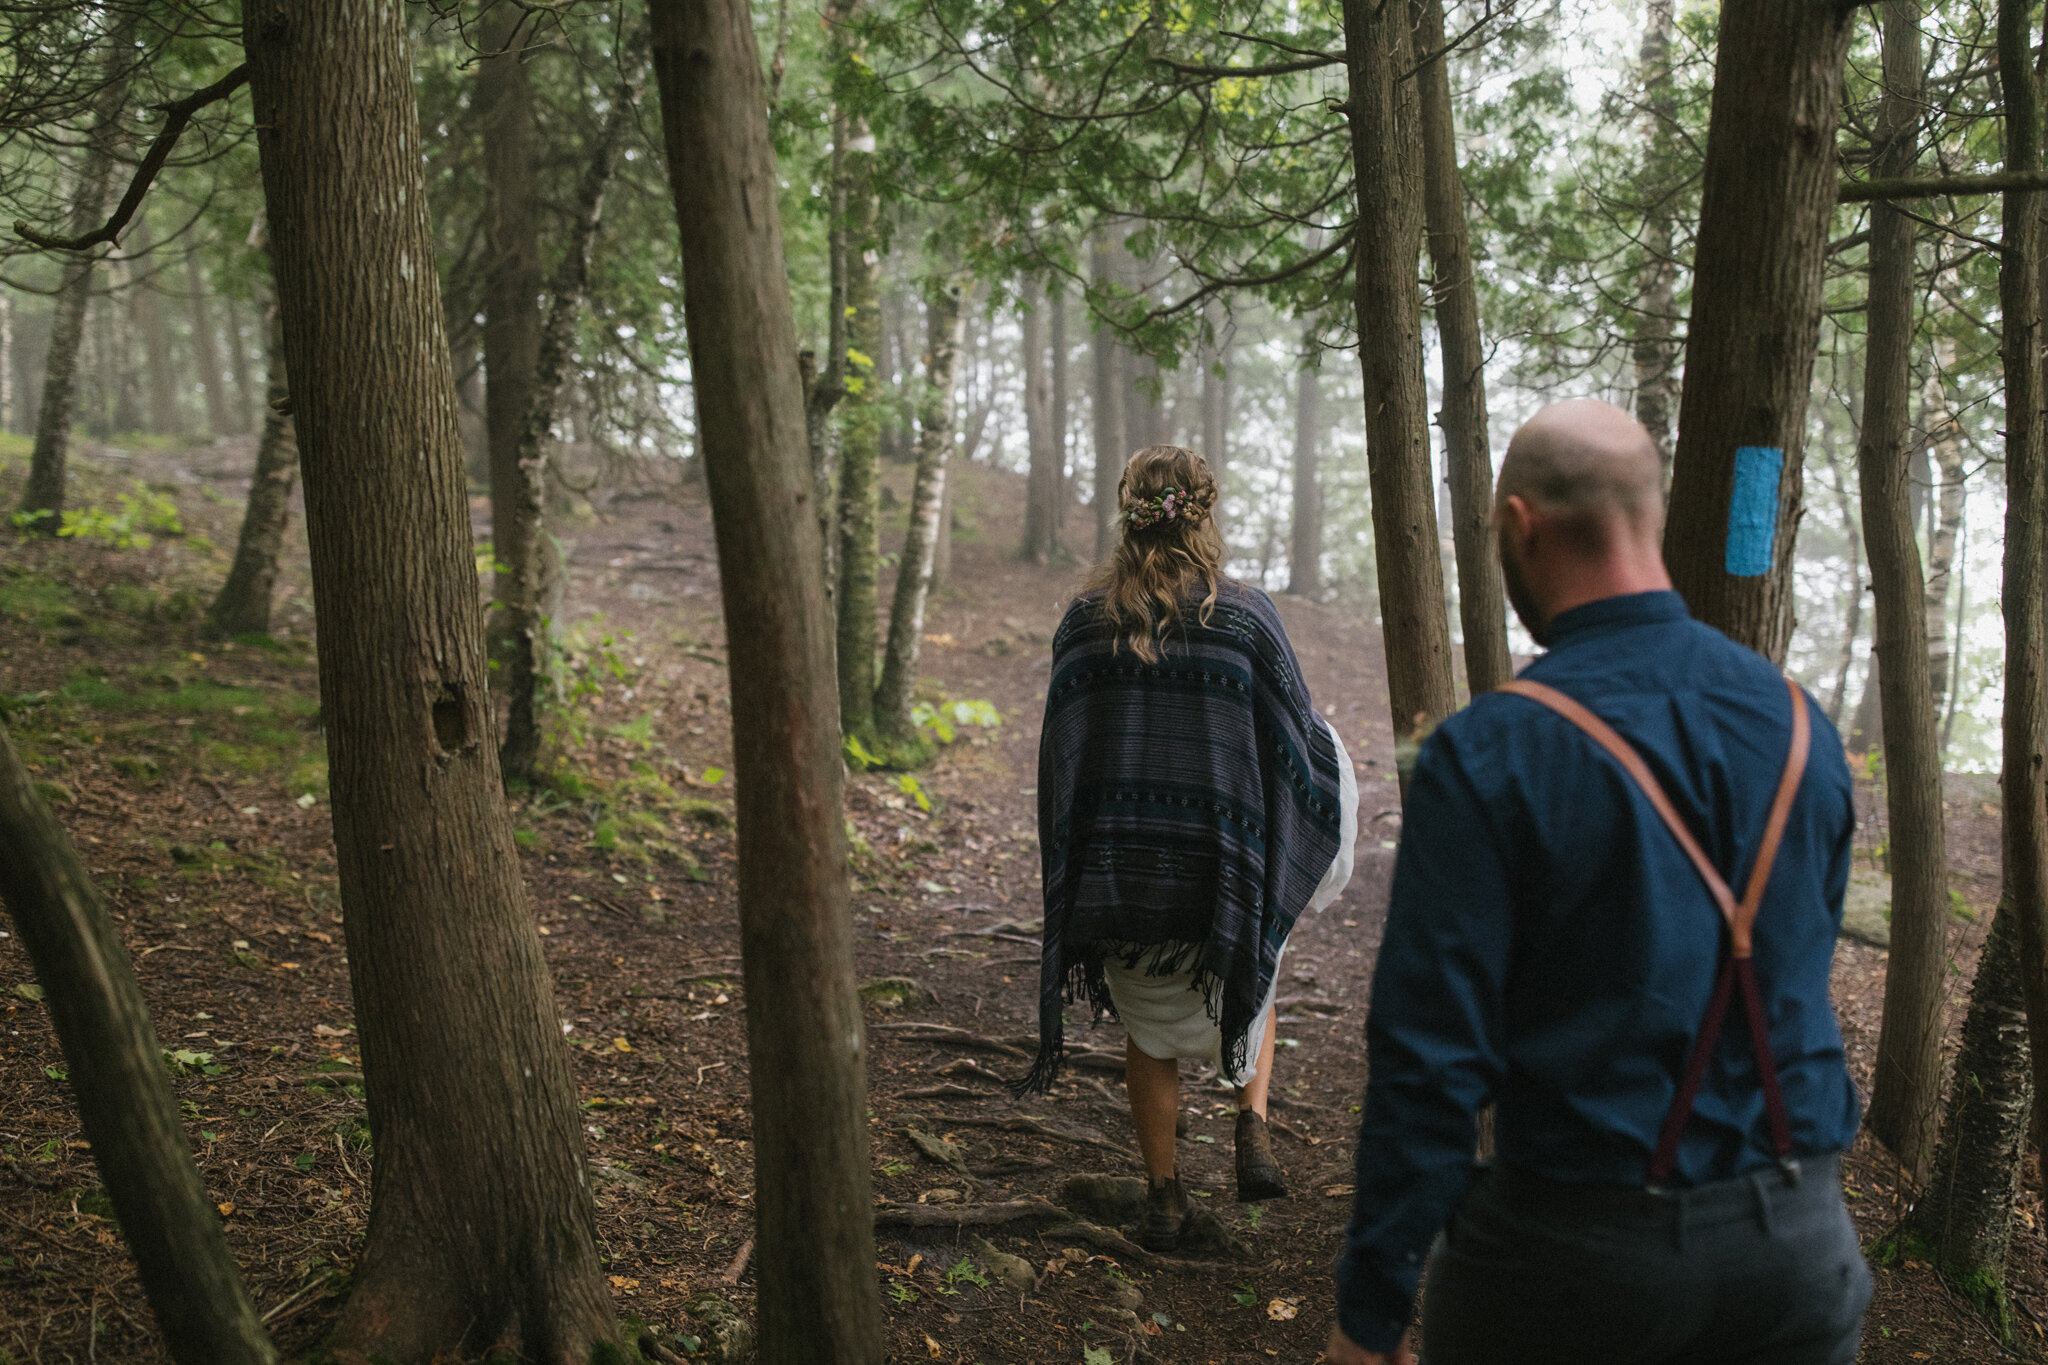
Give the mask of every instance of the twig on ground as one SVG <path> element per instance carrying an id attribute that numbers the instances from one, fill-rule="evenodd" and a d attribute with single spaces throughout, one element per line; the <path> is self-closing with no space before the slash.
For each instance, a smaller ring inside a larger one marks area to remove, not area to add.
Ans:
<path id="1" fill-rule="evenodd" d="M 1134 1154 L 1126 1147 L 1098 1135 L 1066 1130 L 1052 1126 L 1029 1116 L 1005 1117 L 966 1116 L 947 1118 L 944 1127 L 984 1127 L 1007 1131 L 1026 1132 L 1059 1140 L 1097 1147 L 1135 1160 Z"/>
<path id="2" fill-rule="evenodd" d="M 721 1276 L 723 1282 L 729 1286 L 737 1285 L 744 1273 L 753 1251 L 755 1243 L 754 1238 L 749 1237 L 745 1241 L 732 1261 Z"/>
<path id="3" fill-rule="evenodd" d="M 892 1097 L 899 1100 L 960 1099 L 977 1101 L 995 1098 L 986 1092 L 974 1090 L 967 1087 L 953 1084 L 947 1084 L 902 1092 Z"/>

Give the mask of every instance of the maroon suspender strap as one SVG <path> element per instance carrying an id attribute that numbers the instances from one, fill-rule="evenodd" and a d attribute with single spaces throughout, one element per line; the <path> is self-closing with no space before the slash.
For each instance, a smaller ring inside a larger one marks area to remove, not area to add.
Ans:
<path id="1" fill-rule="evenodd" d="M 1807 761 L 1810 744 L 1810 721 L 1803 692 L 1793 680 L 1785 680 L 1792 701 L 1792 735 L 1790 749 L 1751 874 L 1740 902 L 1702 849 L 1637 751 L 1605 722 L 1577 701 L 1542 683 L 1518 678 L 1499 689 L 1532 699 L 1561 715 L 1599 744 L 1635 782 L 1699 873 L 1729 929 L 1726 953 L 1721 958 L 1714 988 L 1676 1094 L 1663 1122 L 1648 1176 L 1652 1185 L 1660 1184 L 1670 1175 L 1708 1063 L 1716 1048 L 1732 996 L 1739 993 L 1757 1066 L 1773 1148 L 1781 1161 L 1791 1156 L 1790 1130 L 1753 963 L 1753 927 Z"/>

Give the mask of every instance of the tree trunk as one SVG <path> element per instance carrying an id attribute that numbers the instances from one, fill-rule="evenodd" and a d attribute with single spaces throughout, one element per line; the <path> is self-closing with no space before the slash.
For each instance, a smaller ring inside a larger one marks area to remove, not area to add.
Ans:
<path id="1" fill-rule="evenodd" d="M 1219 536 L 1228 544 L 1226 513 L 1230 492 L 1227 480 L 1225 425 L 1227 420 L 1225 400 L 1226 385 L 1225 372 L 1227 361 L 1220 335 L 1225 324 L 1222 309 L 1212 301 L 1206 313 L 1212 340 L 1202 348 L 1201 405 L 1202 431 L 1200 452 L 1208 463 L 1218 488 L 1218 500 L 1211 513 Z"/>
<path id="2" fill-rule="evenodd" d="M 855 738 L 872 734 L 876 672 L 879 553 L 879 486 L 878 479 L 880 406 L 875 400 L 882 377 L 872 362 L 880 348 L 878 198 L 874 180 L 875 140 L 864 119 L 843 113 L 847 138 L 841 158 L 846 229 L 846 287 L 844 311 L 849 346 L 849 413 L 842 426 L 839 498 L 839 588 L 837 594 L 837 667 L 842 732 Z M 856 25 L 863 9 L 862 0 L 830 0 L 826 14 L 836 61 L 850 62 L 860 58 Z"/>
<path id="3" fill-rule="evenodd" d="M 1048 306 L 1047 327 L 1050 356 L 1049 423 L 1053 449 L 1050 496 L 1050 543 L 1052 557 L 1064 561 L 1069 555 L 1064 542 L 1064 521 L 1069 498 L 1067 479 L 1071 401 L 1066 287 L 1063 278 L 1053 277 L 1047 291 Z"/>
<path id="4" fill-rule="evenodd" d="M 138 285 L 136 264 L 122 253 L 110 258 L 108 295 L 100 300 L 99 317 L 106 343 L 102 351 L 105 369 L 103 379 L 111 401 L 110 431 L 123 433 L 140 431 L 143 426 L 137 335 L 133 323 L 132 302 Z"/>
<path id="5" fill-rule="evenodd" d="M 19 511 L 35 517 L 25 525 L 34 533 L 52 535 L 59 530 L 66 497 L 66 464 L 76 395 L 78 362 L 99 248 L 66 256 L 60 286 L 54 300 L 50 334 L 44 359 L 30 469 Z M 85 235 L 100 226 L 108 194 L 120 114 L 126 103 L 129 48 L 137 26 L 137 11 L 123 9 L 107 45 L 106 79 L 93 102 L 94 131 L 82 158 L 72 216 L 72 236 Z"/>
<path id="6" fill-rule="evenodd" d="M 1853 666 L 1857 640 L 1860 632 L 1864 586 L 1862 578 L 1862 533 L 1841 475 L 1840 465 L 1830 448 L 1826 455 L 1829 474 L 1841 509 L 1850 562 L 1850 586 L 1845 612 L 1845 631 L 1836 675 L 1827 706 L 1828 719 L 1832 725 L 1841 726 L 1848 679 Z"/>
<path id="7" fill-rule="evenodd" d="M 1910 1172 L 1922 1171 L 1938 1120 L 1948 904 L 1937 712 L 1928 685 L 1925 592 L 1910 500 L 1910 413 L 1916 236 L 1914 220 L 1889 203 L 1872 204 L 1863 420 L 1858 456 L 1863 528 L 1875 597 L 1875 651 L 1882 660 L 1882 710 L 1892 898 L 1890 953 L 1868 1126 Z M 1918 160 L 1915 141 L 1922 73 L 1919 0 L 1885 0 L 1882 11 L 1884 80 L 1877 126 L 1877 175 L 1905 176 Z"/>
<path id="8" fill-rule="evenodd" d="M 918 458 L 903 552 L 900 556 L 886 651 L 876 702 L 876 725 L 883 738 L 915 746 L 920 737 L 910 714 L 936 546 L 943 533 L 944 495 L 953 443 L 955 368 L 960 346 L 962 286 L 956 281 L 933 279 L 926 290 L 925 309 L 928 328 L 925 386 L 920 407 Z"/>
<path id="9" fill-rule="evenodd" d="M 2019 1191 L 2035 1095 L 2020 970 L 2017 917 L 2009 899 L 2002 899 L 1983 949 L 1972 987 L 1945 1115 L 1929 1173 L 1901 1230 L 1924 1244 L 1924 1252 L 1948 1280 L 2004 1325 L 2003 1288 L 2013 1213 Z"/>
<path id="10" fill-rule="evenodd" d="M 149 420 L 152 433 L 167 435 L 179 434 L 182 430 L 177 401 L 173 354 L 160 295 L 150 280 L 142 280 L 133 287 L 130 300 L 131 316 L 142 345 L 149 396 Z M 129 234 L 129 252 L 139 259 L 158 265 L 153 255 L 154 247 L 146 216 L 139 214 Z"/>
<path id="11" fill-rule="evenodd" d="M 1966 500 L 1958 515 L 1958 546 L 1955 560 L 1956 592 L 1955 628 L 1950 657 L 1950 684 L 1947 690 L 1941 734 L 1941 745 L 1944 761 L 1949 748 L 1963 679 L 1964 653 L 1964 633 L 1969 617 Z"/>
<path id="12" fill-rule="evenodd" d="M 1649 0 L 1640 50 L 1644 136 L 1640 191 L 1643 201 L 1636 307 L 1631 351 L 1636 386 L 1635 413 L 1656 444 L 1669 482 L 1672 460 L 1672 419 L 1678 404 L 1679 348 L 1675 339 L 1677 264 L 1674 254 L 1676 226 L 1672 203 L 1679 116 L 1670 52 L 1675 35 L 1674 0 Z"/>
<path id="13" fill-rule="evenodd" d="M 1323 508 L 1317 459 L 1322 437 L 1318 364 L 1319 357 L 1314 353 L 1314 329 L 1310 325 L 1303 333 L 1304 359 L 1297 373 L 1297 396 L 1293 461 L 1288 593 L 1312 597 L 1320 594 Z"/>
<path id="14" fill-rule="evenodd" d="M 368 1235 L 332 1345 L 387 1356 L 397 1365 L 500 1350 L 540 1365 L 581 1365 L 618 1338 L 599 1263 L 579 1107 L 506 809 L 495 747 L 453 381 L 427 212 L 405 8 L 396 0 L 249 0 L 244 29 L 275 276 L 305 491 L 339 879 L 376 1162 Z"/>
<path id="15" fill-rule="evenodd" d="M 1512 680 L 1513 668 L 1507 642 L 1505 595 L 1491 528 L 1493 481 L 1484 380 L 1484 350 L 1457 146 L 1447 54 L 1428 61 L 1417 74 L 1433 299 L 1442 355 L 1443 401 L 1441 413 L 1467 685 L 1474 696 Z M 1445 51 L 1443 0 L 1417 0 L 1416 42 L 1428 52 Z"/>
<path id="16" fill-rule="evenodd" d="M 855 984 L 842 800 L 843 766 L 835 713 L 832 613 L 824 600 L 804 438 L 793 324 L 776 203 L 778 182 L 749 10 L 743 0 L 659 0 L 650 6 L 667 152 L 682 241 L 684 299 L 698 415 L 719 552 L 724 608 L 730 634 L 743 968 L 748 999 L 776 1004 L 747 1011 L 754 1142 L 760 1360 L 766 1365 L 879 1365 L 884 1353 L 872 1227 L 863 1030 Z"/>
<path id="17" fill-rule="evenodd" d="M 579 183 L 569 239 L 549 290 L 550 302 L 526 396 L 528 407 L 522 418 L 511 475 L 516 480 L 514 518 L 525 541 L 504 604 L 509 719 L 499 761 L 506 780 L 534 781 L 539 753 L 539 692 L 548 679 L 550 636 L 556 627 L 565 583 L 558 544 L 544 533 L 548 488 L 547 450 L 573 358 L 575 325 L 586 293 L 590 254 L 623 131 L 635 101 L 631 75 L 609 104 L 596 147 L 589 149 Z M 493 472 L 494 501 L 499 480 Z"/>
<path id="18" fill-rule="evenodd" d="M 2042 521 L 2048 514 L 2048 431 L 2044 431 L 2042 350 L 2043 270 L 2042 198 L 2039 191 L 2007 191 L 2004 198 L 2000 269 L 2002 349 L 2006 402 L 2006 519 L 2001 602 L 2006 634 L 2003 730 L 2003 835 L 2005 841 L 2005 890 L 2019 923 L 2020 969 L 2028 1019 L 2035 1095 L 2048 1094 L 2048 787 L 2048 690 L 2048 658 L 2044 658 L 2044 572 L 2048 572 L 2048 540 Z M 2000 84 L 2004 97 L 2007 170 L 2032 173 L 2042 165 L 2040 80 L 2034 70 L 2027 0 L 2000 0 L 1997 23 Z"/>
<path id="19" fill-rule="evenodd" d="M 508 781 L 531 782 L 540 748 L 538 689 L 546 671 L 533 657 L 540 611 L 537 560 L 543 540 L 544 500 L 532 498 L 518 460 L 527 417 L 532 407 L 540 346 L 542 281 L 537 224 L 537 134 L 530 81 L 519 51 L 526 12 L 516 5 L 492 5 L 485 10 L 475 96 L 482 124 L 487 256 L 483 285 L 483 342 L 492 516 L 495 612 L 489 632 L 508 724 L 498 759 Z"/>
<path id="20" fill-rule="evenodd" d="M 0 287 L 0 432 L 12 431 L 15 411 L 14 379 L 16 360 L 16 344 L 12 292 Z"/>
<path id="21" fill-rule="evenodd" d="M 298 457 L 276 310 L 273 304 L 267 324 L 268 387 L 265 422 L 258 444 L 252 482 L 232 567 L 208 613 L 208 633 L 228 639 L 245 633 L 270 634 L 274 587 L 283 539 L 289 521 L 291 492 L 297 475 Z"/>
<path id="22" fill-rule="evenodd" d="M 1948 627 L 1948 599 L 1964 502 L 1965 467 L 1960 427 L 1946 401 L 1942 378 L 1953 367 L 1953 340 L 1939 337 L 1934 344 L 1934 362 L 1923 388 L 1922 421 L 1933 465 L 1939 476 L 1937 519 L 1929 543 L 1928 571 L 1925 589 L 1927 644 L 1933 701 L 1939 713 L 1951 687 L 1951 657 Z"/>
<path id="23" fill-rule="evenodd" d="M 226 434 L 231 426 L 225 389 L 225 381 L 208 303 L 209 286 L 196 247 L 186 251 L 185 263 L 194 363 L 199 369 L 207 415 L 207 434 L 212 437 Z"/>
<path id="24" fill-rule="evenodd" d="M 0 896 L 31 959 L 67 1064 L 87 1140 L 172 1358 L 182 1365 L 268 1365 L 277 1358 L 223 1237 L 220 1221 L 196 1167 L 133 965 L 75 848 L 33 786 L 4 729 L 0 726 Z"/>
<path id="25" fill-rule="evenodd" d="M 1801 448 L 1822 306 L 1822 284 L 1837 175 L 1835 133 L 1854 9 L 1833 0 L 1728 0 L 1722 7 L 1694 272 L 1694 291 L 1664 550 L 1671 577 L 1696 617 L 1780 663 L 1792 628 L 1792 549 L 1802 509 Z"/>
<path id="26" fill-rule="evenodd" d="M 1092 505 L 1095 528 L 1095 559 L 1104 560 L 1117 541 L 1117 490 L 1124 463 L 1130 452 L 1125 421 L 1121 347 L 1109 322 L 1098 319 L 1092 342 L 1092 428 L 1094 461 Z M 1091 246 L 1092 271 L 1098 290 L 1115 282 L 1117 275 L 1111 229 L 1098 229 Z"/>
<path id="27" fill-rule="evenodd" d="M 1418 92 L 1403 76 L 1415 63 L 1408 8 L 1369 0 L 1344 0 L 1344 15 L 1350 88 L 1350 131 L 1360 212 L 1355 247 L 1357 321 L 1363 377 L 1374 539 L 1394 735 L 1402 783 L 1421 739 L 1456 706 L 1429 453 L 1427 394 L 1421 347 L 1419 267 L 1423 190 Z"/>
<path id="28" fill-rule="evenodd" d="M 1020 367 L 1023 375 L 1028 454 L 1025 516 L 1019 558 L 1041 564 L 1049 563 L 1055 551 L 1052 506 L 1056 486 L 1049 378 L 1045 352 L 1044 292 L 1035 279 L 1024 289 L 1020 314 Z"/>
<path id="29" fill-rule="evenodd" d="M 830 167 L 830 221 L 826 237 L 829 272 L 826 369 L 805 392 L 807 436 L 814 475 L 822 547 L 821 558 L 827 602 L 835 604 L 839 586 L 837 508 L 841 443 L 829 420 L 831 412 L 847 395 L 847 352 L 848 228 L 844 155 L 850 134 L 845 111 L 835 109 Z"/>
<path id="30" fill-rule="evenodd" d="M 232 294 L 226 297 L 228 351 L 235 396 L 232 430 L 233 435 L 247 435 L 254 426 L 253 413 L 254 397 L 239 303 Z"/>

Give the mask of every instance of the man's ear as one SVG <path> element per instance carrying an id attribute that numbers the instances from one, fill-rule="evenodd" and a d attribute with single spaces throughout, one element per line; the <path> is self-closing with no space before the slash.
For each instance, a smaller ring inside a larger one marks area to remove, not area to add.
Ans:
<path id="1" fill-rule="evenodd" d="M 1497 533 L 1519 549 L 1525 546 L 1535 528 L 1537 513 L 1520 494 L 1510 494 L 1500 500 L 1496 513 Z"/>

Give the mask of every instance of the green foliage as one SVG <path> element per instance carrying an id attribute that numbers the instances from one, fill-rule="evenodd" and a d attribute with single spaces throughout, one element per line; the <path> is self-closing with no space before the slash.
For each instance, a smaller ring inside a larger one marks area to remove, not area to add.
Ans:
<path id="1" fill-rule="evenodd" d="M 989 1279 L 970 1258 L 964 1256 L 945 1271 L 945 1280 L 950 1286 L 966 1283 L 982 1288 L 987 1288 L 990 1283 Z"/>
<path id="2" fill-rule="evenodd" d="M 182 536 L 184 532 L 177 506 L 168 496 L 136 480 L 132 492 L 119 493 L 115 512 L 94 506 L 62 511 L 57 536 L 101 543 L 120 549 L 148 547 L 156 536 Z M 12 522 L 18 529 L 47 521 L 51 514 L 46 510 L 14 512 Z"/>
<path id="3" fill-rule="evenodd" d="M 953 744 L 961 727 L 998 728 L 1002 723 L 1001 712 L 993 704 L 984 700 L 942 699 L 935 702 L 921 700 L 912 707 L 912 721 L 922 730 L 929 734 L 941 744 Z"/>

